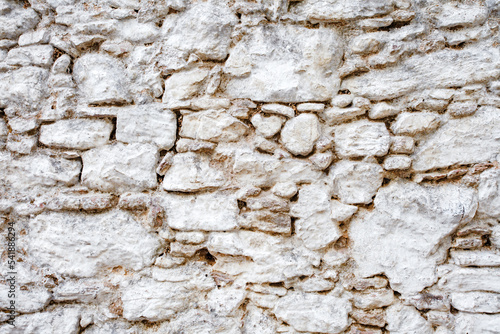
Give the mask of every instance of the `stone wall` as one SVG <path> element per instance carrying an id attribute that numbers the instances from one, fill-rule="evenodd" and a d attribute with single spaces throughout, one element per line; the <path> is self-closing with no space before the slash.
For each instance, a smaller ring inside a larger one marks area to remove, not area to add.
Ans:
<path id="1" fill-rule="evenodd" d="M 1 255 L 0 278 L 0 333 L 84 334 L 207 334 L 342 333 L 357 334 L 471 334 L 500 333 L 500 90 L 500 2 L 496 0 L 232 0 L 228 1 L 166 0 L 0 0 L 0 218 Z M 15 328 L 10 323 L 11 301 L 15 301 Z"/>

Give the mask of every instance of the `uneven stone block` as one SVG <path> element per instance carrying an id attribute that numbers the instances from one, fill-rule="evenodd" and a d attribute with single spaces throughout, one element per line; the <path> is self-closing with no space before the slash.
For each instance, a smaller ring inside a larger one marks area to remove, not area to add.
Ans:
<path id="1" fill-rule="evenodd" d="M 84 150 L 108 144 L 113 128 L 113 126 L 111 122 L 107 120 L 79 119 L 71 119 L 67 120 L 61 120 L 51 124 L 42 125 L 40 129 L 40 136 L 39 141 L 44 145 L 51 147 Z"/>
<path id="2" fill-rule="evenodd" d="M 83 167 L 81 179 L 83 184 L 90 188 L 103 191 L 117 193 L 128 191 L 140 191 L 156 187 L 157 183 L 157 179 L 155 170 L 158 159 L 158 151 L 156 147 L 150 144 L 127 144 L 118 143 L 100 147 L 82 153 Z"/>
<path id="3" fill-rule="evenodd" d="M 384 123 L 376 122 L 372 122 L 365 120 L 355 122 L 341 125 L 334 127 L 334 139 L 336 147 L 336 152 L 342 157 L 349 158 L 367 156 L 382 156 L 388 153 L 390 142 L 390 138 L 389 133 Z"/>

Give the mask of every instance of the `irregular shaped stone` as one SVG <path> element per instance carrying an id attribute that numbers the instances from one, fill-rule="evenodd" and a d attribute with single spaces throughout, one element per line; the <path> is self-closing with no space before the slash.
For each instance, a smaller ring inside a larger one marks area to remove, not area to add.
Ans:
<path id="1" fill-rule="evenodd" d="M 214 289 L 208 293 L 207 298 L 207 307 L 210 311 L 223 316 L 227 316 L 234 313 L 235 310 L 243 303 L 245 299 L 247 294 L 246 290 L 240 288 L 228 287 Z"/>
<path id="2" fill-rule="evenodd" d="M 170 228 L 183 231 L 193 231 L 197 230 L 208 231 L 219 231 L 232 230 L 238 228 L 237 217 L 239 211 L 237 201 L 233 195 L 221 193 L 203 193 L 205 194 L 189 195 L 165 194 L 158 198 L 166 213 L 167 223 Z"/>
<path id="3" fill-rule="evenodd" d="M 272 193 L 278 196 L 285 198 L 290 198 L 294 196 L 297 192 L 297 186 L 292 182 L 281 182 L 276 184 L 275 184 L 271 190 Z"/>
<path id="4" fill-rule="evenodd" d="M 383 170 L 380 165 L 373 163 L 343 160 L 334 164 L 330 169 L 330 175 L 332 176 L 333 188 L 333 193 L 338 196 L 343 203 L 348 204 L 368 204 L 372 202 L 372 198 L 381 186 L 383 181 Z"/>
<path id="5" fill-rule="evenodd" d="M 59 212 L 42 213 L 30 222 L 29 247 L 29 252 L 37 261 L 40 265 L 47 266 L 59 274 L 80 277 L 92 277 L 103 271 L 119 266 L 129 269 L 139 270 L 153 263 L 161 244 L 159 238 L 154 234 L 148 233 L 130 214 L 123 211 L 111 211 L 101 214 L 86 215 L 78 213 Z"/>
<path id="6" fill-rule="evenodd" d="M 395 67 L 371 70 L 367 73 L 347 78 L 342 82 L 342 89 L 348 89 L 351 93 L 368 98 L 373 101 L 379 101 L 396 98 L 417 90 L 454 87 L 458 87 L 479 82 L 485 82 L 497 77 L 500 73 L 500 69 L 497 65 L 500 59 L 500 50 L 496 48 L 470 46 L 459 50 L 445 49 L 427 54 L 415 55 L 402 61 Z"/>
<path id="7" fill-rule="evenodd" d="M 400 112 L 400 109 L 385 102 L 381 102 L 372 106 L 372 107 L 369 112 L 369 117 L 372 119 L 380 119 L 396 115 Z"/>
<path id="8" fill-rule="evenodd" d="M 80 94 L 83 100 L 88 104 L 123 104 L 131 101 L 128 84 L 129 82 L 123 65 L 116 59 L 103 54 L 98 54 L 90 53 L 82 56 L 77 59 L 73 67 L 73 76 L 78 88 Z"/>
<path id="9" fill-rule="evenodd" d="M 260 211 L 253 211 L 242 213 L 238 221 L 240 226 L 243 228 L 255 229 L 260 231 L 286 234 L 290 234 L 292 226 L 291 217 L 287 214 L 272 212 L 265 210 Z"/>
<path id="10" fill-rule="evenodd" d="M 305 183 L 312 183 L 321 178 L 322 172 L 317 169 L 313 164 L 307 161 L 289 158 L 279 159 L 275 156 L 260 153 L 246 149 L 229 150 L 229 152 L 225 153 L 222 148 L 219 150 L 220 144 L 218 148 L 220 155 L 227 156 L 227 154 L 233 158 L 230 160 L 230 168 L 237 184 L 268 187 L 272 187 L 275 183 L 282 182 Z"/>
<path id="11" fill-rule="evenodd" d="M 381 308 L 393 304 L 395 299 L 393 291 L 390 289 L 369 289 L 359 293 L 354 294 L 353 302 L 355 307 L 363 309 L 372 309 Z"/>
<path id="12" fill-rule="evenodd" d="M 480 174 L 478 189 L 479 203 L 478 212 L 485 215 L 496 218 L 500 216 L 500 169 L 491 169 L 484 172 Z"/>
<path id="13" fill-rule="evenodd" d="M 4 60 L 8 65 L 19 66 L 35 66 L 48 67 L 53 63 L 53 58 L 54 48 L 49 45 L 34 45 L 30 46 L 22 47 L 11 49 L 7 55 L 6 59 Z"/>
<path id="14" fill-rule="evenodd" d="M 360 0 L 351 1 L 343 0 L 306 0 L 299 3 L 298 6 L 294 6 L 292 12 L 304 17 L 313 22 L 341 22 L 345 21 L 371 17 L 390 13 L 393 9 L 393 5 L 391 1 L 387 0 L 377 0 L 368 2 Z"/>
<path id="15" fill-rule="evenodd" d="M 75 334 L 79 333 L 80 327 L 81 309 L 77 307 L 60 307 L 53 310 L 37 313 L 17 315 L 15 319 L 15 327 L 14 332 L 12 325 L 5 323 L 0 326 L 0 334 L 25 333 L 29 333 L 38 334 L 54 332 L 60 333 Z"/>
<path id="16" fill-rule="evenodd" d="M 70 119 L 66 120 L 61 120 L 51 124 L 41 125 L 39 141 L 44 145 L 51 147 L 85 150 L 91 148 L 108 144 L 113 129 L 113 125 L 109 120 L 86 119 Z"/>
<path id="17" fill-rule="evenodd" d="M 450 250 L 450 257 L 453 263 L 460 266 L 467 267 L 495 266 L 500 266 L 500 252 L 497 250 L 490 250 L 483 249 L 474 251 L 468 250 Z"/>
<path id="18" fill-rule="evenodd" d="M 277 318 L 289 324 L 298 331 L 326 333 L 340 333 L 349 326 L 348 313 L 351 309 L 351 305 L 347 299 L 335 297 L 331 295 L 322 295 L 311 293 L 290 292 L 280 299 L 273 311 Z"/>
<path id="19" fill-rule="evenodd" d="M 295 155 L 307 155 L 314 149 L 314 145 L 320 134 L 320 125 L 317 116 L 313 114 L 302 114 L 287 121 L 281 132 L 281 140 L 286 149 Z"/>
<path id="20" fill-rule="evenodd" d="M 154 145 L 133 143 L 128 145 L 120 143 L 99 147 L 82 153 L 83 167 L 81 178 L 83 184 L 90 188 L 108 192 L 120 193 L 127 191 L 140 191 L 156 187 L 157 183 L 157 179 L 155 169 L 159 157 L 158 150 Z"/>
<path id="21" fill-rule="evenodd" d="M 386 327 L 391 333 L 404 334 L 432 334 L 434 332 L 430 324 L 426 321 L 414 307 L 410 306 L 405 306 L 401 304 L 396 304 L 387 308 L 386 313 L 387 326 Z"/>
<path id="22" fill-rule="evenodd" d="M 296 106 L 298 112 L 313 112 L 317 113 L 321 112 L 325 109 L 325 105 L 322 103 L 301 103 Z"/>
<path id="23" fill-rule="evenodd" d="M 284 122 L 284 118 L 277 116 L 264 116 L 261 114 L 255 114 L 251 119 L 252 125 L 256 128 L 256 132 L 266 138 L 272 137 L 280 131 L 282 126 Z"/>
<path id="24" fill-rule="evenodd" d="M 365 120 L 361 120 L 356 122 L 336 126 L 334 132 L 334 140 L 336 147 L 336 151 L 340 156 L 345 158 L 369 156 L 382 156 L 388 153 L 390 142 L 390 135 L 384 123 L 376 122 L 372 122 Z"/>
<path id="25" fill-rule="evenodd" d="M 301 187 L 299 191 L 299 196 L 298 201 L 292 206 L 291 215 L 298 218 L 295 222 L 295 232 L 298 238 L 303 240 L 305 246 L 313 250 L 322 248 L 335 241 L 340 238 L 341 234 L 337 222 L 334 222 L 331 217 L 331 204 L 330 206 L 331 195 L 327 186 L 319 184 L 314 184 Z"/>
<path id="26" fill-rule="evenodd" d="M 182 120 L 182 125 L 180 131 L 180 136 L 196 139 L 206 140 L 214 142 L 236 141 L 241 137 L 247 133 L 247 126 L 236 118 L 222 111 L 209 110 L 187 115 L 185 115 Z"/>
<path id="27" fill-rule="evenodd" d="M 375 210 L 358 215 L 351 221 L 349 234 L 352 245 L 352 255 L 358 266 L 357 272 L 363 277 L 369 277 L 376 274 L 385 273 L 389 279 L 392 289 L 405 295 L 418 292 L 437 281 L 436 265 L 445 259 L 447 247 L 442 246 L 450 243 L 450 235 L 460 226 L 471 220 L 475 213 L 477 206 L 477 199 L 473 190 L 449 184 L 441 186 L 430 186 L 426 187 L 407 182 L 394 182 L 380 190 L 374 200 Z"/>
<path id="28" fill-rule="evenodd" d="M 81 163 L 77 161 L 51 157 L 45 155 L 39 154 L 15 158 L 9 153 L 2 152 L 0 155 L 0 167 L 3 176 L 1 183 L 7 190 L 20 191 L 28 190 L 33 193 L 35 187 L 40 186 L 44 187 L 69 186 L 77 184 L 81 170 Z"/>
<path id="29" fill-rule="evenodd" d="M 16 304 L 15 305 L 17 313 L 29 313 L 40 312 L 48 305 L 52 298 L 52 294 L 44 287 L 32 287 L 20 289 L 16 287 L 14 292 Z M 8 281 L 4 284 L 0 284 L 0 292 L 5 296 L 12 294 L 12 288 L 11 290 L 12 281 Z M 0 309 L 10 312 L 9 307 L 11 308 L 10 299 L 5 298 L 0 301 Z M 10 275 L 6 274 L 4 276 L 5 279 L 10 278 Z"/>
<path id="30" fill-rule="evenodd" d="M 466 101 L 464 102 L 454 102 L 449 105 L 447 109 L 448 112 L 451 116 L 456 117 L 460 117 L 469 116 L 473 115 L 476 111 L 478 107 L 478 106 L 477 102 L 473 101 Z"/>
<path id="31" fill-rule="evenodd" d="M 354 309 L 350 315 L 354 319 L 359 323 L 366 325 L 380 327 L 384 327 L 386 323 L 385 316 L 385 310 L 380 309 L 372 310 L 366 310 Z"/>
<path id="32" fill-rule="evenodd" d="M 391 137 L 391 144 L 390 151 L 391 153 L 402 154 L 409 154 L 413 153 L 415 144 L 415 140 L 411 137 L 405 136 L 393 136 L 395 137 Z"/>
<path id="33" fill-rule="evenodd" d="M 495 129 L 500 126 L 500 116 L 499 109 L 488 107 L 481 107 L 473 116 L 457 119 L 451 119 L 433 134 L 422 141 L 413 155 L 413 169 L 417 171 L 425 171 L 437 168 L 445 168 L 457 164 L 462 165 L 492 161 L 496 158 L 497 152 L 500 148 L 499 135 Z"/>
<path id="34" fill-rule="evenodd" d="M 454 269 L 442 277 L 439 282 L 439 287 L 452 291 L 460 292 L 481 291 L 486 291 L 500 293 L 500 268 L 458 268 L 460 267 Z"/>
<path id="35" fill-rule="evenodd" d="M 161 105 L 155 104 L 150 104 L 126 108 L 122 108 L 117 115 L 116 132 L 116 139 L 123 142 L 128 143 L 136 142 L 156 144 L 160 150 L 168 150 L 172 148 L 176 140 L 177 122 L 176 114 L 169 110 L 164 110 Z"/>
<path id="36" fill-rule="evenodd" d="M 192 98 L 200 91 L 203 82 L 207 77 L 209 73 L 209 69 L 199 68 L 194 68 L 192 69 L 175 73 L 168 78 L 165 82 L 165 90 L 162 99 L 163 103 L 167 104 L 167 106 L 174 106 L 178 100 L 186 100 Z"/>
<path id="37" fill-rule="evenodd" d="M 404 112 L 406 113 L 399 114 L 394 123 L 392 124 L 391 129 L 395 135 L 414 135 L 418 134 L 427 133 L 434 130 L 438 128 L 440 124 L 440 120 L 437 114 L 429 112 L 417 112 L 413 113 L 409 112 Z"/>
<path id="38" fill-rule="evenodd" d="M 27 112 L 39 111 L 42 107 L 48 95 L 47 81 L 49 73 L 47 70 L 36 67 L 27 66 L 14 71 L 10 71 L 4 74 L 0 75 L 0 107 L 4 108 L 9 107 Z"/>
<path id="39" fill-rule="evenodd" d="M 179 153 L 173 156 L 172 165 L 165 174 L 162 184 L 163 189 L 169 191 L 190 192 L 194 192 L 202 190 L 206 190 L 215 189 L 221 186 L 225 183 L 225 178 L 222 172 L 210 166 L 210 161 L 205 157 L 190 151 L 189 153 Z"/>
<path id="40" fill-rule="evenodd" d="M 500 328 L 500 315 L 498 314 L 491 315 L 485 314 L 475 314 L 463 312 L 459 312 L 455 317 L 455 326 L 454 326 L 456 334 L 479 334 L 490 333 L 494 334 L 498 333 L 498 328 Z"/>
<path id="41" fill-rule="evenodd" d="M 233 48 L 225 64 L 224 70 L 230 77 L 226 87 L 226 93 L 233 98 L 248 98 L 256 101 L 271 102 L 294 102 L 327 101 L 337 92 L 340 81 L 335 70 L 340 66 L 341 57 L 343 52 L 339 36 L 334 30 L 325 28 L 311 29 L 299 26 L 279 24 L 253 27 Z M 309 50 L 316 50 L 312 54 Z"/>
<path id="42" fill-rule="evenodd" d="M 284 105 L 278 104 L 274 104 L 270 103 L 272 104 L 264 104 L 261 106 L 261 110 L 263 113 L 280 115 L 286 117 L 291 118 L 295 116 L 295 111 L 290 107 Z"/>
<path id="43" fill-rule="evenodd" d="M 445 3 L 437 7 L 437 13 L 433 15 L 436 22 L 436 26 L 439 28 L 460 28 L 478 25 L 484 23 L 488 16 L 488 9 L 486 6 L 454 3 Z"/>
<path id="44" fill-rule="evenodd" d="M 271 315 L 259 308 L 253 305 L 248 305 L 247 312 L 245 317 L 243 320 L 243 324 L 242 333 L 251 333 L 272 334 L 276 333 L 277 327 L 277 322 Z"/>
<path id="45" fill-rule="evenodd" d="M 217 261 L 213 269 L 230 276 L 237 276 L 240 281 L 259 283 L 280 282 L 301 276 L 309 276 L 313 274 L 313 266 L 318 266 L 321 257 L 316 253 L 306 248 L 299 242 L 290 238 L 262 233 L 242 230 L 237 232 L 228 233 L 218 232 L 211 233 L 207 244 L 208 251 L 212 254 L 217 254 Z"/>
<path id="46" fill-rule="evenodd" d="M 330 201 L 331 210 L 331 214 L 332 220 L 340 222 L 343 221 L 347 220 L 353 216 L 358 210 L 358 206 L 344 204 L 339 201 L 335 200 Z"/>
<path id="47" fill-rule="evenodd" d="M 35 28 L 40 19 L 36 12 L 33 8 L 23 8 L 22 3 L 9 3 L 5 2 L 2 6 L 2 11 L 0 19 L 0 39 L 16 39 L 25 31 Z"/>
<path id="48" fill-rule="evenodd" d="M 469 292 L 463 293 L 455 292 L 451 294 L 451 303 L 454 308 L 460 311 L 468 312 L 473 313 L 500 313 L 500 294 L 496 293 L 484 292 Z"/>
<path id="49" fill-rule="evenodd" d="M 385 170 L 402 170 L 409 169 L 413 160 L 410 157 L 402 155 L 388 155 L 384 160 L 383 166 Z"/>
<path id="50" fill-rule="evenodd" d="M 203 60 L 224 60 L 228 53 L 231 40 L 231 34 L 234 26 L 238 21 L 234 13 L 232 13 L 225 3 L 218 3 L 196 3 L 187 10 L 179 14 L 169 15 L 164 22 L 162 28 L 162 34 L 165 38 L 163 42 L 167 49 L 173 48 L 179 50 L 184 54 L 194 53 Z"/>
<path id="51" fill-rule="evenodd" d="M 87 194 L 67 194 L 61 193 L 56 195 L 52 196 L 44 203 L 46 209 L 55 211 L 72 210 L 95 211 L 103 210 L 111 208 L 114 205 L 113 196 L 106 194 L 93 193 Z"/>
<path id="52" fill-rule="evenodd" d="M 139 321 L 143 320 L 154 321 L 167 320 L 172 318 L 177 314 L 190 307 L 190 303 L 196 303 L 199 292 L 191 286 L 182 283 L 164 282 L 158 282 L 151 279 L 143 279 L 129 285 L 123 290 L 121 299 L 123 303 L 123 317 L 130 321 Z"/>

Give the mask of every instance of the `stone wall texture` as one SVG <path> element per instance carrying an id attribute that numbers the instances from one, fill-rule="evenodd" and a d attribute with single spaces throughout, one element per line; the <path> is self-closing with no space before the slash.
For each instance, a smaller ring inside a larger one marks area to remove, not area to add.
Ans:
<path id="1" fill-rule="evenodd" d="M 363 334 L 500 334 L 500 0 L 0 0 L 0 334 L 296 334 L 300 333 Z"/>

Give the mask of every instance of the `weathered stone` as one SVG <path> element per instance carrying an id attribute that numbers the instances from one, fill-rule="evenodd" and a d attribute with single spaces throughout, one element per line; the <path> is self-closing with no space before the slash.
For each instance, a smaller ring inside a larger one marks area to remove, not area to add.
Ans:
<path id="1" fill-rule="evenodd" d="M 34 45 L 30 46 L 15 48 L 10 50 L 5 60 L 4 60 L 8 65 L 19 66 L 35 66 L 48 67 L 52 64 L 53 60 L 53 56 L 54 48 L 49 45 Z"/>
<path id="2" fill-rule="evenodd" d="M 350 224 L 350 238 L 352 243 L 353 257 L 358 265 L 358 270 L 362 277 L 367 277 L 384 272 L 388 277 L 392 288 L 402 294 L 406 294 L 418 292 L 437 281 L 436 265 L 444 259 L 446 247 L 439 247 L 449 241 L 450 235 L 461 225 L 471 220 L 477 208 L 477 200 L 472 190 L 453 185 L 433 186 L 425 187 L 402 181 L 394 182 L 380 190 L 374 200 L 375 211 L 369 212 L 357 216 Z"/>
<path id="3" fill-rule="evenodd" d="M 338 196 L 343 203 L 350 204 L 368 204 L 372 202 L 372 198 L 381 186 L 383 181 L 383 170 L 381 166 L 374 163 L 362 162 L 358 162 L 343 160 L 333 165 L 330 169 L 330 175 L 332 176 L 333 190 L 334 194 Z"/>
<path id="4" fill-rule="evenodd" d="M 159 104 L 151 104 L 147 105 L 142 105 L 134 107 L 123 108 L 117 115 L 116 132 L 116 139 L 126 143 L 131 143 L 135 142 L 156 144 L 160 150 L 168 150 L 173 147 L 176 139 L 177 123 L 176 115 L 171 110 L 164 110 Z"/>
<path id="5" fill-rule="evenodd" d="M 52 196 L 45 204 L 45 208 L 49 210 L 59 211 L 66 210 L 72 210 L 95 211 L 108 209 L 113 206 L 113 196 L 108 194 L 90 193 L 92 194 L 60 194 Z"/>
<path id="6" fill-rule="evenodd" d="M 262 193 L 255 197 L 250 197 L 246 199 L 246 205 L 248 209 L 253 210 L 262 210 L 266 209 L 275 212 L 289 212 L 289 202 L 286 200 L 272 194 Z"/>
<path id="7" fill-rule="evenodd" d="M 187 231 L 201 230 L 206 231 L 218 231 L 233 230 L 238 227 L 237 223 L 238 207 L 236 198 L 231 195 L 220 193 L 206 193 L 194 195 L 186 195 L 166 194 L 159 197 L 160 204 L 164 209 L 166 214 L 168 226 L 176 230 Z"/>
<path id="8" fill-rule="evenodd" d="M 437 168 L 443 168 L 457 164 L 469 164 L 493 161 L 499 148 L 498 136 L 495 130 L 500 124 L 500 115 L 497 108 L 483 107 L 478 110 L 473 116 L 457 119 L 451 119 L 432 135 L 421 142 L 414 155 L 413 169 L 417 171 L 424 171 Z"/>
<path id="9" fill-rule="evenodd" d="M 275 184 L 271 190 L 272 193 L 278 196 L 285 198 L 290 198 L 294 196 L 297 192 L 297 186 L 292 182 L 281 182 L 276 184 Z"/>
<path id="10" fill-rule="evenodd" d="M 414 307 L 410 306 L 404 306 L 400 304 L 396 304 L 387 308 L 386 313 L 387 324 L 386 328 L 392 333 L 403 334 L 403 333 L 408 334 L 430 334 L 434 332 L 431 326 L 420 314 Z"/>
<path id="11" fill-rule="evenodd" d="M 280 115 L 286 117 L 291 118 L 295 116 L 295 111 L 290 107 L 284 105 L 278 104 L 264 104 L 261 106 L 261 110 L 263 113 Z"/>
<path id="12" fill-rule="evenodd" d="M 341 222 L 347 220 L 353 216 L 358 210 L 358 206 L 344 204 L 339 201 L 335 200 L 332 200 L 330 204 L 331 208 L 331 214 L 332 220 Z"/>
<path id="13" fill-rule="evenodd" d="M 459 312 L 455 319 L 455 334 L 481 334 L 490 332 L 494 333 L 498 332 L 497 328 L 498 329 L 500 325 L 500 316 L 497 314 L 492 315 L 484 314 L 474 314 L 463 312 Z"/>
<path id="14" fill-rule="evenodd" d="M 366 110 L 354 106 L 347 108 L 343 108 L 333 107 L 328 109 L 324 111 L 322 115 L 325 120 L 328 124 L 333 124 L 345 122 L 352 120 L 366 113 Z"/>
<path id="15" fill-rule="evenodd" d="M 496 65 L 500 56 L 498 48 L 484 47 L 478 48 L 474 46 L 459 50 L 446 49 L 427 54 L 413 56 L 401 62 L 398 66 L 387 69 L 377 69 L 361 75 L 350 77 L 343 81 L 342 88 L 348 89 L 353 93 L 377 101 L 396 98 L 416 90 L 453 87 L 461 86 L 478 82 L 482 82 L 498 77 L 500 70 Z"/>
<path id="16" fill-rule="evenodd" d="M 451 116 L 456 117 L 460 117 L 469 116 L 473 115 L 476 111 L 478 107 L 478 106 L 477 102 L 473 101 L 466 101 L 464 102 L 454 102 L 449 105 L 447 109 L 448 112 Z"/>
<path id="17" fill-rule="evenodd" d="M 159 282 L 149 279 L 142 279 L 127 286 L 123 291 L 121 299 L 123 303 L 123 317 L 130 321 L 136 321 L 145 320 L 152 321 L 167 320 L 173 318 L 177 313 L 189 308 L 191 303 L 197 302 L 197 295 L 196 290 L 189 286 L 182 283 L 172 282 Z"/>
<path id="18" fill-rule="evenodd" d="M 500 217 L 500 198 L 499 194 L 500 184 L 500 169 L 491 169 L 484 172 L 480 175 L 478 190 L 479 202 L 478 212 L 485 215 L 492 217 Z"/>
<path id="19" fill-rule="evenodd" d="M 340 22 L 348 20 L 352 20 L 371 17 L 389 13 L 393 10 L 393 5 L 391 1 L 385 0 L 378 0 L 367 2 L 360 0 L 353 1 L 341 0 L 307 0 L 300 3 L 298 6 L 294 7 L 294 12 L 299 15 L 303 15 L 309 20 L 315 22 Z"/>
<path id="20" fill-rule="evenodd" d="M 327 333 L 339 333 L 348 328 L 348 313 L 351 308 L 350 303 L 345 299 L 336 297 L 329 295 L 321 295 L 310 293 L 291 292 L 279 300 L 273 311 L 277 318 L 286 322 L 299 331 Z"/>
<path id="21" fill-rule="evenodd" d="M 10 151 L 21 154 L 30 154 L 35 148 L 38 142 L 36 136 L 22 135 L 11 133 L 8 134 L 6 148 Z"/>
<path id="22" fill-rule="evenodd" d="M 488 10 L 486 6 L 465 4 L 446 3 L 437 7 L 437 12 L 434 16 L 438 28 L 460 28 L 482 24 L 486 19 L 488 15 Z"/>
<path id="23" fill-rule="evenodd" d="M 427 133 L 439 128 L 440 122 L 438 115 L 429 112 L 409 113 L 405 113 L 399 114 L 396 120 L 391 127 L 394 134 L 399 135 L 413 135 Z"/>
<path id="24" fill-rule="evenodd" d="M 319 184 L 303 186 L 299 191 L 298 200 L 291 208 L 291 215 L 298 218 L 295 222 L 295 232 L 298 238 L 303 240 L 305 246 L 313 250 L 322 248 L 337 240 L 341 235 L 337 222 L 333 221 L 331 215 L 331 204 L 330 206 L 331 195 L 327 186 Z"/>
<path id="25" fill-rule="evenodd" d="M 208 110 L 183 116 L 182 125 L 180 131 L 180 136 L 196 139 L 205 140 L 215 142 L 236 141 L 247 132 L 248 127 L 243 123 L 232 116 L 222 111 Z"/>
<path id="26" fill-rule="evenodd" d="M 109 56 L 100 54 L 87 54 L 78 58 L 73 68 L 73 75 L 81 96 L 87 104 L 122 104 L 132 101 L 129 95 L 128 82 L 123 65 L 117 60 Z"/>
<path id="27" fill-rule="evenodd" d="M 210 152 L 214 150 L 216 146 L 216 144 L 211 142 L 196 140 L 189 139 L 185 138 L 181 138 L 177 140 L 176 145 L 176 150 L 178 153 L 195 152 Z"/>
<path id="28" fill-rule="evenodd" d="M 103 145 L 106 145 L 109 141 L 113 127 L 112 122 L 105 120 L 79 119 L 72 119 L 68 120 L 61 120 L 54 123 L 41 126 L 39 142 L 47 146 L 52 147 L 74 149 L 84 150 Z"/>
<path id="29" fill-rule="evenodd" d="M 3 176 L 1 184 L 8 189 L 12 191 L 23 191 L 25 190 L 34 191 L 33 187 L 42 186 L 42 187 L 67 186 L 77 184 L 81 169 L 81 163 L 78 161 L 67 160 L 62 158 L 55 158 L 40 154 L 15 158 L 10 153 L 2 153 L 0 156 L 0 167 Z"/>
<path id="30" fill-rule="evenodd" d="M 20 35 L 26 31 L 34 28 L 39 23 L 40 19 L 35 10 L 31 8 L 23 8 L 22 4 L 18 3 L 10 3 L 6 2 L 2 4 L 0 23 L 0 39 L 17 39 Z"/>
<path id="31" fill-rule="evenodd" d="M 415 144 L 415 140 L 411 137 L 405 136 L 393 136 L 395 137 L 391 137 L 391 145 L 390 149 L 391 153 L 402 154 L 409 154 L 413 153 Z"/>
<path id="32" fill-rule="evenodd" d="M 250 33 L 234 46 L 226 62 L 224 71 L 232 77 L 227 84 L 226 91 L 231 97 L 246 98 L 258 101 L 269 102 L 294 102 L 327 101 L 337 92 L 340 81 L 335 71 L 340 65 L 342 47 L 337 34 L 334 30 L 323 28 L 313 30 L 298 26 L 280 24 L 253 27 Z M 314 54 L 309 52 L 315 50 Z"/>
<path id="33" fill-rule="evenodd" d="M 393 291 L 390 289 L 369 289 L 354 294 L 353 303 L 355 307 L 363 309 L 372 309 L 381 308 L 393 304 L 395 299 Z"/>
<path id="34" fill-rule="evenodd" d="M 296 106 L 298 112 L 313 112 L 317 113 L 321 112 L 325 109 L 325 105 L 322 103 L 301 103 Z"/>
<path id="35" fill-rule="evenodd" d="M 12 325 L 5 323 L 0 326 L 0 334 L 25 333 L 29 333 L 38 334 L 54 332 L 73 334 L 77 334 L 80 330 L 81 309 L 77 307 L 60 307 L 50 311 L 20 315 L 15 318 L 15 325 L 14 330 Z"/>
<path id="36" fill-rule="evenodd" d="M 350 315 L 358 322 L 362 324 L 367 325 L 379 327 L 384 327 L 386 323 L 385 316 L 385 311 L 381 309 L 370 310 L 366 310 L 354 309 Z"/>
<path id="37" fill-rule="evenodd" d="M 231 34 L 233 27 L 237 22 L 237 18 L 229 9 L 226 4 L 204 3 L 197 3 L 187 10 L 181 13 L 174 15 L 168 15 L 162 26 L 162 34 L 165 38 L 163 42 L 166 49 L 175 49 L 181 51 L 183 55 L 193 53 L 202 59 L 224 60 L 228 53 L 231 40 Z"/>
<path id="38" fill-rule="evenodd" d="M 482 291 L 486 291 L 500 293 L 500 268 L 454 268 L 452 271 L 442 277 L 439 282 L 439 286 L 447 290 L 459 292 Z"/>
<path id="39" fill-rule="evenodd" d="M 284 122 L 284 118 L 277 116 L 270 116 L 266 117 L 261 114 L 255 114 L 251 119 L 252 125 L 256 128 L 256 132 L 263 136 L 263 137 L 268 138 L 272 137 L 280 131 L 282 126 Z"/>
<path id="40" fill-rule="evenodd" d="M 402 170 L 409 169 L 411 165 L 412 161 L 410 157 L 402 155 L 389 155 L 384 159 L 384 163 L 383 165 L 384 169 L 389 171 L 392 170 Z"/>
<path id="41" fill-rule="evenodd" d="M 362 120 L 353 123 L 343 124 L 335 127 L 334 133 L 335 133 L 334 139 L 336 147 L 336 152 L 341 156 L 346 158 L 368 156 L 382 156 L 388 153 L 390 142 L 390 138 L 389 133 L 384 123 L 372 122 L 366 120 Z"/>
<path id="42" fill-rule="evenodd" d="M 172 107 L 176 105 L 177 101 L 182 100 L 186 100 L 194 97 L 200 91 L 203 82 L 207 77 L 209 73 L 209 69 L 199 68 L 194 68 L 189 70 L 178 72 L 169 77 L 165 82 L 165 92 L 162 97 L 163 103 L 166 103 L 168 107 Z M 185 106 L 189 106 L 188 102 Z"/>
<path id="43" fill-rule="evenodd" d="M 500 313 L 500 294 L 496 293 L 484 292 L 467 292 L 465 293 L 455 292 L 451 294 L 451 303 L 453 307 L 460 311 L 475 313 Z"/>
<path id="44" fill-rule="evenodd" d="M 192 152 L 187 153 L 180 153 L 173 156 L 172 161 L 172 165 L 164 175 L 164 178 L 162 184 L 162 188 L 168 191 L 191 192 L 214 189 L 221 187 L 225 182 L 225 178 L 222 172 L 210 166 L 209 160 L 205 157 Z"/>
<path id="45" fill-rule="evenodd" d="M 315 142 L 319 137 L 320 133 L 320 125 L 317 116 L 310 114 L 302 114 L 291 119 L 286 123 L 281 132 L 281 140 L 288 151 L 295 155 L 307 155 L 313 150 Z"/>
<path id="46" fill-rule="evenodd" d="M 140 191 L 153 188 L 157 185 L 157 179 L 155 170 L 158 159 L 158 151 L 156 147 L 150 144 L 138 144 L 136 143 L 127 145 L 119 143 L 100 147 L 82 153 L 83 169 L 81 178 L 83 184 L 90 188 L 110 192 L 119 193 L 127 191 Z"/>
<path id="47" fill-rule="evenodd" d="M 43 103 L 48 96 L 47 81 L 49 74 L 47 70 L 36 67 L 27 66 L 14 71 L 10 71 L 4 74 L 0 74 L 0 107 L 4 108 L 9 107 L 21 110 L 25 109 L 27 112 L 32 111 L 37 111 L 42 108 Z"/>
<path id="48" fill-rule="evenodd" d="M 59 274 L 80 277 L 91 277 L 102 271 L 119 266 L 130 269 L 139 270 L 153 263 L 156 254 L 161 245 L 156 235 L 148 233 L 131 215 L 122 211 L 112 211 L 107 213 L 91 215 L 85 215 L 77 213 L 48 213 L 40 215 L 30 222 L 31 229 L 29 237 L 29 251 L 39 264 L 47 266 Z M 87 233 L 92 230 L 96 233 Z"/>
<path id="49" fill-rule="evenodd" d="M 486 250 L 477 250 L 473 251 L 467 250 L 450 250 L 450 256 L 451 260 L 457 265 L 465 267 L 499 266 L 500 266 L 500 252 L 496 250 Z"/>

